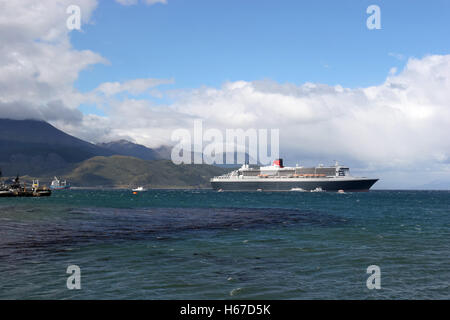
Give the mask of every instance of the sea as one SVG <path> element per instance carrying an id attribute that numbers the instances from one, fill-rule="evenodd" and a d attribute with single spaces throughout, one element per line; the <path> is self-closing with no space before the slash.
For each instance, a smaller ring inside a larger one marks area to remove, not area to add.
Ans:
<path id="1" fill-rule="evenodd" d="M 55 190 L 50 198 L 0 198 L 0 299 L 267 299 L 450 299 L 450 191 L 372 191 L 363 193 L 249 192 L 215 192 L 211 190 L 151 190 L 133 195 L 130 190 Z"/>

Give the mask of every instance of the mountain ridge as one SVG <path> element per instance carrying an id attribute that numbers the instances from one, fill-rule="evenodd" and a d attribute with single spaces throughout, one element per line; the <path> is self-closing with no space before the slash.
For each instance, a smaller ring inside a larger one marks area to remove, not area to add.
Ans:
<path id="1" fill-rule="evenodd" d="M 111 187 L 127 187 L 133 185 L 144 185 L 150 187 L 176 188 L 209 187 L 209 180 L 212 176 L 224 173 L 224 169 L 214 166 L 204 164 L 196 165 L 176 165 L 166 158 L 170 156 L 171 147 L 165 146 L 156 149 L 152 149 L 128 141 L 122 140 L 118 147 L 118 142 L 106 143 L 95 145 L 65 133 L 46 122 L 37 120 L 20 120 L 0 119 L 0 169 L 4 176 L 14 177 L 18 174 L 30 182 L 34 178 L 39 178 L 43 183 L 51 180 L 55 176 L 63 177 L 75 186 L 86 187 L 106 186 Z M 129 155 L 137 155 L 143 158 L 134 157 Z"/>
<path id="2" fill-rule="evenodd" d="M 5 175 L 14 175 L 21 172 L 32 175 L 39 175 L 46 172 L 50 172 L 67 167 L 79 162 L 95 156 L 112 156 L 113 152 L 72 136 L 56 128 L 47 122 L 38 120 L 22 120 L 0 119 L 0 165 Z"/>
<path id="3" fill-rule="evenodd" d="M 108 142 L 99 143 L 95 144 L 100 147 L 111 151 L 117 154 L 139 158 L 145 160 L 153 160 L 170 159 L 170 155 L 164 153 L 168 147 L 164 146 L 154 149 L 146 147 L 146 146 L 129 141 L 129 140 L 122 139 Z"/>

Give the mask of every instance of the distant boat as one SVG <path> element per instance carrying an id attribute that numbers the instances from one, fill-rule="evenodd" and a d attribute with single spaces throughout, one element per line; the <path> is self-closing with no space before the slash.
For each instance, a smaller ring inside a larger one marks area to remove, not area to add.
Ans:
<path id="1" fill-rule="evenodd" d="M 18 175 L 13 181 L 13 183 L 7 186 L 3 184 L 0 187 L 0 197 L 45 197 L 50 196 L 52 191 L 45 187 L 40 187 L 38 180 L 33 180 L 33 183 L 30 189 L 25 184 L 21 184 Z"/>
<path id="2" fill-rule="evenodd" d="M 306 192 L 307 190 L 302 189 L 304 188 L 291 188 L 290 192 L 291 191 L 304 192 Z"/>
<path id="3" fill-rule="evenodd" d="M 55 190 L 61 190 L 70 189 L 70 184 L 68 184 L 66 180 L 63 181 L 58 179 L 57 177 L 54 177 L 54 180 L 51 182 L 50 189 Z"/>
<path id="4" fill-rule="evenodd" d="M 146 189 L 141 186 L 140 187 L 134 188 L 131 190 L 134 192 L 143 192 L 148 190 Z"/>

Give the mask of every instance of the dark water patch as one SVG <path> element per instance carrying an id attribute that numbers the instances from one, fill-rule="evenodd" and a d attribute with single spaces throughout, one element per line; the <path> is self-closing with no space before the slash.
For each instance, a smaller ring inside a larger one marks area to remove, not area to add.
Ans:
<path id="1" fill-rule="evenodd" d="M 13 222 L 0 226 L 1 237 L 0 242 L 0 249 L 21 254 L 32 253 L 40 249 L 46 249 L 55 252 L 64 251 L 66 247 L 74 247 L 86 244 L 123 241 L 146 240 L 168 241 L 182 237 L 190 237 L 189 234 L 194 233 L 221 230 L 267 229 L 276 226 L 304 226 L 327 227 L 337 226 L 346 223 L 339 218 L 334 216 L 318 212 L 287 209 L 217 208 L 160 208 L 138 209 L 80 208 L 66 210 L 67 215 L 56 216 L 52 219 L 43 221 L 25 220 L 18 222 Z"/>

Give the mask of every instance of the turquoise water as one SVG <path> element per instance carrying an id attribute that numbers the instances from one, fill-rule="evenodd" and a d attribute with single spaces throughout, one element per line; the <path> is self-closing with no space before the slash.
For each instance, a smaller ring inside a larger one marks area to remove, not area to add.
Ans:
<path id="1" fill-rule="evenodd" d="M 92 191 L 73 190 L 56 192 L 49 198 L 0 199 L 0 299 L 450 299 L 450 191 L 374 191 L 366 193 L 234 193 L 219 193 L 211 191 L 153 190 L 133 196 L 129 191 Z M 381 270 L 381 290 L 369 290 L 366 285 L 368 265 L 378 265 Z M 81 270 L 81 290 L 67 290 L 68 265 L 78 265 Z"/>

